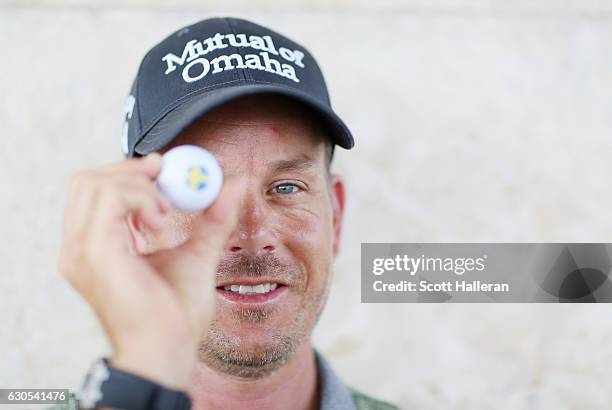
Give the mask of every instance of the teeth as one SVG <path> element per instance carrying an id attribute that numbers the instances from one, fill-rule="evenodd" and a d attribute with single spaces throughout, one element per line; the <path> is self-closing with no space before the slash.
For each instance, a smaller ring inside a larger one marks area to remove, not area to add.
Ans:
<path id="1" fill-rule="evenodd" d="M 269 291 L 269 287 L 267 291 L 264 290 L 264 285 L 260 284 L 254 287 L 253 291 L 257 293 L 263 293 Z"/>
<path id="2" fill-rule="evenodd" d="M 228 285 L 224 286 L 224 289 L 230 291 L 235 292 L 241 294 L 264 294 L 274 290 L 278 287 L 278 283 L 266 283 L 262 284 L 259 284 L 255 286 L 239 285 Z"/>

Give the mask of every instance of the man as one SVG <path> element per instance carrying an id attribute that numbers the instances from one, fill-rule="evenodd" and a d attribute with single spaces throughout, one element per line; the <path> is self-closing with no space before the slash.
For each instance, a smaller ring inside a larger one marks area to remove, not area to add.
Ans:
<path id="1" fill-rule="evenodd" d="M 93 308 L 111 342 L 114 357 L 97 362 L 89 373 L 79 400 L 83 408 L 174 409 L 388 409 L 393 407 L 343 386 L 324 358 L 313 349 L 309 337 L 325 303 L 331 280 L 332 263 L 339 249 L 345 197 L 343 181 L 329 170 L 334 144 L 348 149 L 354 145 L 350 131 L 331 109 L 324 79 L 313 57 L 302 46 L 266 28 L 244 20 L 229 18 L 206 19 L 176 32 L 149 51 L 143 59 L 127 103 L 123 139 L 124 161 L 76 174 L 70 183 L 59 269 Z M 205 211 L 189 214 L 176 211 L 154 185 L 161 168 L 161 153 L 182 144 L 198 145 L 210 151 L 220 162 L 225 180 L 223 190 L 213 205 Z"/>

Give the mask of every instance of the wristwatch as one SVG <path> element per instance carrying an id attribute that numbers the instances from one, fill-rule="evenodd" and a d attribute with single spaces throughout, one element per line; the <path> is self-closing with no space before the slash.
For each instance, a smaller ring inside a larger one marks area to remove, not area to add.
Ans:
<path id="1" fill-rule="evenodd" d="M 77 396 L 80 409 L 109 408 L 127 410 L 191 410 L 191 404 L 189 396 L 184 392 L 167 388 L 141 377 L 112 367 L 107 359 L 103 358 L 95 362 L 88 373 L 81 389 Z"/>

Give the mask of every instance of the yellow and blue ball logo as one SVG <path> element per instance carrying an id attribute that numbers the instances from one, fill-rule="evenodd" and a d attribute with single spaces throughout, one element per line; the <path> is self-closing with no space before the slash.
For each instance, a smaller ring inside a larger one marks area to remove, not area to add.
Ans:
<path id="1" fill-rule="evenodd" d="M 192 190 L 199 191 L 203 190 L 207 185 L 209 181 L 209 177 L 208 173 L 205 168 L 199 165 L 194 165 L 189 167 L 187 171 L 187 176 L 186 183 Z"/>

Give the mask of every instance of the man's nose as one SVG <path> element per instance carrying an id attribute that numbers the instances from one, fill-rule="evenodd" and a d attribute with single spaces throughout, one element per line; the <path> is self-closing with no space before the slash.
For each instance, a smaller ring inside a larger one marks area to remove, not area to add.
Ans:
<path id="1" fill-rule="evenodd" d="M 238 222 L 236 227 L 230 236 L 226 245 L 226 252 L 236 254 L 240 253 L 252 257 L 274 252 L 277 247 L 278 241 L 274 227 L 274 218 L 264 198 L 259 198 L 252 192 L 245 194 L 242 199 L 238 217 Z"/>

